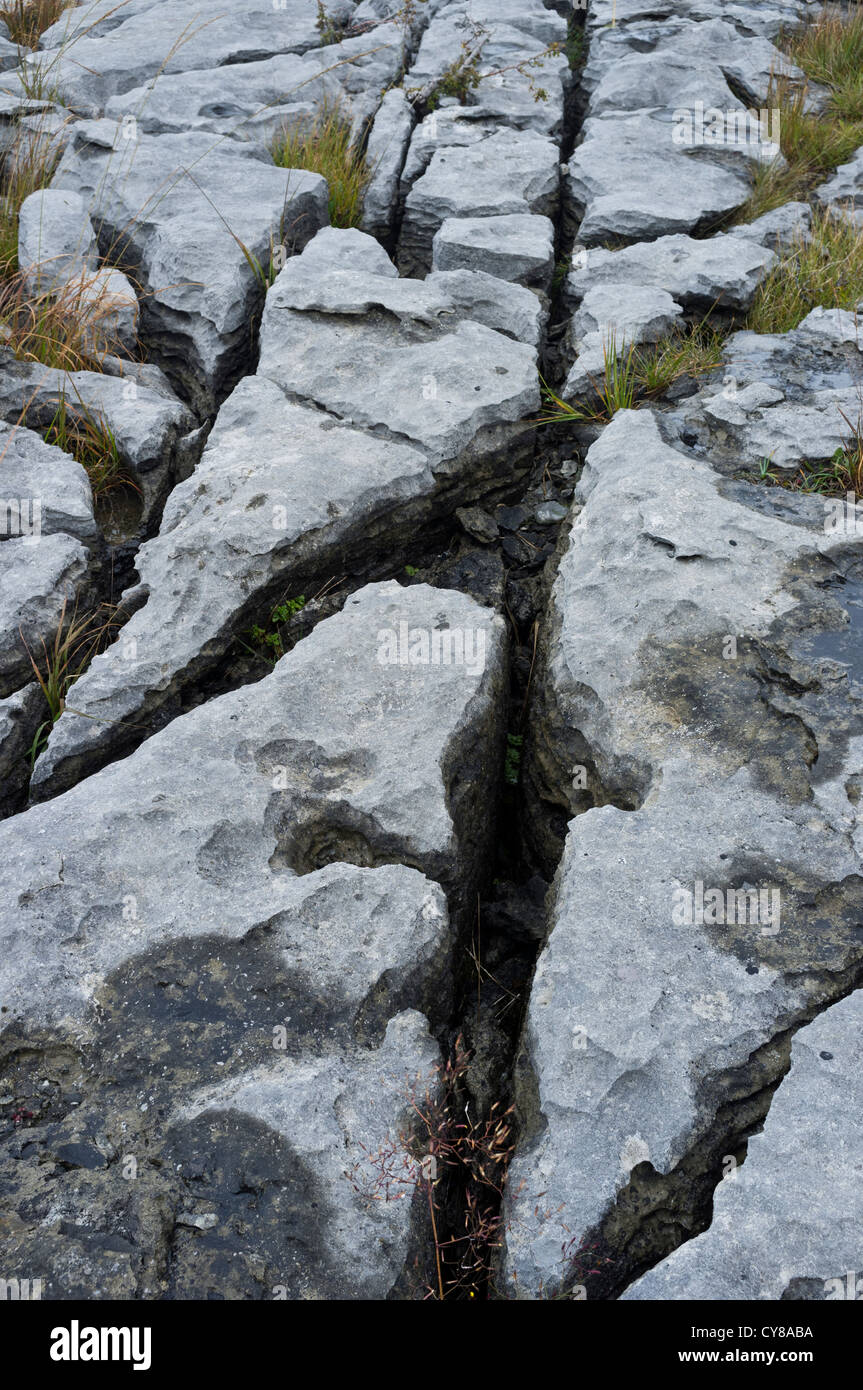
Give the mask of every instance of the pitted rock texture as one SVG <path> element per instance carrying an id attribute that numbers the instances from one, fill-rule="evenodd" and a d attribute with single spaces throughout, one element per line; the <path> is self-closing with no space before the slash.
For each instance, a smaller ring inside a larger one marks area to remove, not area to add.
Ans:
<path id="1" fill-rule="evenodd" d="M 537 964 L 523 1042 L 521 1096 L 527 1136 L 509 1174 L 507 1271 L 513 1287 L 528 1296 L 584 1282 L 584 1251 L 595 1237 L 607 1243 L 606 1292 L 624 1285 L 677 1225 L 679 1239 L 692 1228 L 692 1203 L 700 1172 L 686 1164 L 696 1150 L 706 1174 L 722 1175 L 710 1135 L 730 1141 L 718 1118 L 725 1106 L 776 1081 L 782 1070 L 777 1039 L 861 977 L 860 844 L 854 799 L 861 744 L 857 611 L 860 557 L 845 535 L 825 528 L 825 505 L 811 498 L 773 510 L 753 485 L 729 489 L 710 466 L 666 445 L 650 412 L 620 413 L 591 450 L 577 496 L 582 503 L 554 586 L 527 795 L 581 813 L 570 825 L 558 878 L 550 936 Z M 639 1204 L 639 1181 L 655 1184 L 654 1205 L 674 1209 L 650 1222 L 650 1203 Z"/>
<path id="2" fill-rule="evenodd" d="M 345 1166 L 365 1164 L 362 1146 L 395 1141 L 406 1123 L 410 1084 L 432 1070 L 437 1055 L 420 1008 L 438 1025 L 447 1017 L 453 944 L 441 881 L 472 902 L 472 882 L 483 852 L 485 781 L 500 754 L 504 661 L 502 621 L 460 594 L 388 584 L 365 590 L 278 664 L 270 677 L 192 711 L 132 754 L 52 802 L 4 822 L 3 1045 L 20 1106 L 33 1049 L 52 1080 L 49 1108 L 32 1139 L 14 1132 L 4 1151 L 4 1186 L 13 1199 L 11 1255 L 38 1262 L 55 1297 L 69 1297 L 69 1268 L 94 1281 L 92 1296 L 195 1296 L 227 1277 L 231 1296 L 265 1296 L 257 1286 L 287 1284 L 293 1296 L 384 1297 L 406 1270 L 416 1228 L 410 1200 L 377 1206 L 345 1183 Z M 250 1241 L 239 1272 L 227 1276 L 239 1212 L 229 1201 L 231 1171 L 248 1169 Z M 185 1223 L 188 1208 L 206 1216 L 207 1239 L 166 1259 L 166 1230 Z M 473 641 L 474 664 L 434 657 L 434 639 L 454 636 Z M 143 1188 L 123 1183 L 118 1166 L 121 1148 L 148 1169 Z M 198 1187 L 201 1137 L 211 1124 L 224 1127 Z M 276 1276 L 297 1238 L 310 1254 Z M 59 1202 L 80 1212 L 72 1231 L 55 1218 Z M 300 1175 L 286 1193 L 278 1176 L 285 1161 Z M 312 1229 L 285 1245 L 284 1221 Z M 70 1112 L 64 1088 L 77 1083 L 85 1094 Z M 115 1094 L 106 1115 L 100 1090 L 112 1077 Z M 98 1172 L 92 1207 L 80 1184 Z M 150 1161 L 160 1154 L 172 1160 L 164 1178 Z M 311 1191 L 320 1191 L 320 1210 L 308 1211 Z M 192 774 L 177 786 L 179 762 Z"/>
<path id="3" fill-rule="evenodd" d="M 682 435 L 700 450 L 708 450 L 716 465 L 729 472 L 748 467 L 756 470 L 764 460 L 781 473 L 795 471 L 804 460 L 814 465 L 831 459 L 847 442 L 859 413 L 863 363 L 856 313 L 820 307 L 811 311 L 795 330 L 783 335 L 761 335 L 741 330 L 726 343 L 721 379 L 710 383 L 675 414 Z"/>

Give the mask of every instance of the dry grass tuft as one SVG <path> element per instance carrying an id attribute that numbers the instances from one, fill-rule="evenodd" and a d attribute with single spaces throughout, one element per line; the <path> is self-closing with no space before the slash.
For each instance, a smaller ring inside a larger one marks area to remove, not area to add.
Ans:
<path id="1" fill-rule="evenodd" d="M 12 0 L 12 4 L 7 4 L 0 8 L 0 17 L 8 27 L 11 41 L 24 47 L 35 48 L 43 32 L 57 21 L 65 10 L 73 4 L 75 0 Z"/>

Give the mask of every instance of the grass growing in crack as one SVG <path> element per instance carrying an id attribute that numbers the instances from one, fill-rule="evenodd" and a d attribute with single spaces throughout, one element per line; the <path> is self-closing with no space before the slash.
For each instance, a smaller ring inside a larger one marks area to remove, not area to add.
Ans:
<path id="1" fill-rule="evenodd" d="M 283 168 L 303 169 L 321 174 L 328 183 L 330 220 L 333 226 L 344 228 L 358 226 L 361 218 L 363 196 L 370 174 L 363 154 L 352 141 L 351 125 L 338 103 L 324 102 L 313 117 L 291 123 L 276 139 L 272 151 L 275 163 Z"/>
<path id="2" fill-rule="evenodd" d="M 104 357 L 117 350 L 124 356 L 125 351 L 117 339 L 112 316 L 118 302 L 107 295 L 96 301 L 87 297 L 96 276 L 94 271 L 51 292 L 33 289 L 22 274 L 18 274 L 0 283 L 0 331 L 3 343 L 18 360 L 36 362 L 62 371 L 101 370 Z"/>
<path id="3" fill-rule="evenodd" d="M 797 33 L 786 34 L 780 41 L 781 47 L 810 80 L 828 87 L 829 97 L 824 111 L 807 111 L 808 89 L 779 74 L 771 80 L 766 107 L 779 110 L 780 147 L 788 168 L 772 164 L 760 165 L 754 173 L 752 195 L 734 220 L 745 223 L 794 199 L 803 198 L 837 166 L 848 161 L 863 142 L 863 12 L 859 8 L 846 17 L 825 9 L 813 23 Z"/>
<path id="4" fill-rule="evenodd" d="M 812 309 L 821 305 L 853 310 L 863 298 L 863 231 L 848 218 L 831 213 L 829 209 L 817 209 L 813 212 L 811 240 L 800 234 L 786 246 L 784 255 L 760 285 L 747 318 L 746 326 L 756 333 L 785 333 L 795 328 Z"/>
<path id="5" fill-rule="evenodd" d="M 540 423 L 587 422 L 607 422 L 619 411 L 636 408 L 641 398 L 661 395 L 679 378 L 686 376 L 698 379 L 721 364 L 725 332 L 705 319 L 690 328 L 678 328 L 655 344 L 638 347 L 634 345 L 618 347 L 613 332 L 603 345 L 603 377 L 592 382 L 597 402 L 593 407 L 566 402 L 552 391 L 545 381 L 541 379 L 543 399 L 547 412 L 540 417 Z"/>
<path id="6" fill-rule="evenodd" d="M 863 411 L 854 424 L 840 408 L 840 414 L 850 430 L 848 440 L 834 452 L 829 461 L 815 465 L 803 463 L 794 475 L 782 474 L 771 471 L 771 461 L 768 457 L 762 460 L 759 472 L 762 481 L 773 483 L 795 492 L 845 498 L 849 494 L 853 493 L 856 500 L 863 496 Z"/>
<path id="7" fill-rule="evenodd" d="M 121 462 L 115 437 L 104 417 L 91 411 L 80 402 L 70 412 L 65 395 L 61 395 L 57 409 L 44 435 L 46 442 L 55 445 L 74 457 L 86 469 L 95 500 L 119 486 L 135 486 Z"/>
<path id="8" fill-rule="evenodd" d="M 48 717 L 37 728 L 29 753 L 32 764 L 47 741 L 51 727 L 64 711 L 67 692 L 117 624 L 116 614 L 112 609 L 100 620 L 98 612 L 79 616 L 76 607 L 67 619 L 68 600 L 64 597 L 57 631 L 50 645 L 41 637 L 41 654 L 34 655 L 21 634 L 21 638 L 46 704 Z"/>
<path id="9" fill-rule="evenodd" d="M 344 1173 L 354 1192 L 366 1202 L 410 1201 L 419 1188 L 428 1209 L 435 1280 L 424 1289 L 426 1298 L 440 1300 L 480 1297 L 487 1286 L 492 1258 L 500 1243 L 501 1225 L 500 1207 L 507 1166 L 512 1153 L 512 1106 L 505 1110 L 493 1103 L 485 1120 L 472 1118 L 470 1104 L 465 1104 L 464 1083 L 470 1059 L 461 1038 L 457 1038 L 452 1057 L 424 1084 L 419 1080 L 407 1089 L 406 1108 L 412 1119 L 411 1127 L 373 1151 L 360 1144 L 363 1156 Z M 463 1209 L 463 1228 L 447 1233 L 446 1192 L 458 1191 Z"/>
<path id="10" fill-rule="evenodd" d="M 539 423 L 553 423 L 587 421 L 602 422 L 610 420 L 618 410 L 630 409 L 634 405 L 637 387 L 635 349 L 631 344 L 625 351 L 618 352 L 614 334 L 603 345 L 604 370 L 602 380 L 592 382 L 598 401 L 597 407 L 589 408 L 567 402 L 560 397 L 540 377 L 543 402 L 547 412 L 539 418 Z"/>
<path id="11" fill-rule="evenodd" d="M 43 32 L 57 21 L 65 10 L 71 7 L 75 0 L 12 0 L 11 4 L 7 3 L 0 8 L 0 18 L 7 24 L 11 42 L 24 47 L 35 48 Z"/>
<path id="12" fill-rule="evenodd" d="M 676 381 L 683 377 L 699 378 L 721 365 L 726 333 L 722 328 L 712 325 L 706 318 L 688 329 L 678 328 L 653 345 L 647 345 L 636 350 L 634 369 L 639 388 L 649 396 L 661 395 Z"/>

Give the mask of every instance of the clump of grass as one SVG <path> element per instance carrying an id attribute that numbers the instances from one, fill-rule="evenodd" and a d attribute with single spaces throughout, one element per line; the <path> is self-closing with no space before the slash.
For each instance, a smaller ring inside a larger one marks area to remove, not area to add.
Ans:
<path id="1" fill-rule="evenodd" d="M 863 11 L 858 7 L 844 15 L 826 7 L 814 22 L 783 38 L 783 48 L 810 79 L 831 89 L 831 106 L 836 114 L 854 119 L 863 119 Z"/>
<path id="2" fill-rule="evenodd" d="M 86 295 L 93 277 L 84 276 L 51 292 L 34 289 L 20 272 L 0 284 L 0 325 L 3 329 L 4 344 L 18 360 L 35 362 L 63 371 L 100 370 L 103 357 L 119 348 L 110 322 L 114 304 L 109 298 L 95 302 Z"/>
<path id="3" fill-rule="evenodd" d="M 103 416 L 91 411 L 80 402 L 70 411 L 65 395 L 61 395 L 57 409 L 44 435 L 46 442 L 53 444 L 70 454 L 86 469 L 95 499 L 103 498 L 106 493 L 119 486 L 136 486 L 122 464 L 115 436 Z"/>
<path id="4" fill-rule="evenodd" d="M 59 623 L 53 640 L 50 645 L 40 638 L 41 653 L 34 656 L 19 630 L 21 638 L 46 704 L 48 717 L 40 725 L 35 734 L 30 751 L 31 763 L 35 760 L 47 740 L 50 729 L 63 712 L 68 689 L 83 671 L 100 646 L 104 644 L 117 621 L 115 612 L 109 610 L 100 617 L 99 612 L 78 615 L 77 604 L 67 619 L 68 600 L 64 596 Z"/>
<path id="5" fill-rule="evenodd" d="M 0 17 L 7 25 L 12 42 L 24 47 L 35 48 L 43 32 L 57 21 L 65 10 L 73 4 L 76 0 L 13 0 L 0 8 Z"/>
<path id="6" fill-rule="evenodd" d="M 817 114 L 806 109 L 807 89 L 794 84 L 786 76 L 772 79 L 767 99 L 768 107 L 779 111 L 779 144 L 786 163 L 785 168 L 774 162 L 757 165 L 753 173 L 751 196 L 737 214 L 737 222 L 750 221 L 793 200 L 804 198 L 839 165 L 848 161 L 863 142 L 863 119 L 844 118 L 832 110 Z"/>
<path id="7" fill-rule="evenodd" d="M 540 378 L 544 403 L 548 412 L 539 418 L 539 423 L 584 422 L 604 422 L 610 420 L 617 411 L 633 408 L 638 387 L 634 344 L 619 351 L 613 332 L 603 346 L 604 371 L 602 379 L 592 382 L 598 402 L 595 407 L 589 408 L 564 401 Z"/>
<path id="8" fill-rule="evenodd" d="M 686 376 L 698 378 L 721 364 L 725 332 L 704 320 L 690 328 L 678 328 L 654 345 L 618 347 L 613 332 L 603 346 L 603 377 L 592 382 L 598 403 L 592 408 L 565 402 L 542 380 L 543 397 L 547 412 L 540 419 L 540 423 L 554 423 L 586 421 L 601 423 L 608 421 L 619 411 L 636 408 L 641 397 L 662 395 L 677 379 Z"/>
<path id="9" fill-rule="evenodd" d="M 781 75 L 772 79 L 766 105 L 779 110 L 779 143 L 788 167 L 783 169 L 774 164 L 761 165 L 754 171 L 752 195 L 738 215 L 737 221 L 749 221 L 788 202 L 805 196 L 837 166 L 847 162 L 863 142 L 863 11 L 859 7 L 846 16 L 826 8 L 812 24 L 782 37 L 781 47 L 810 80 L 829 88 L 829 100 L 821 113 L 807 110 L 808 89 Z"/>
<path id="10" fill-rule="evenodd" d="M 850 218 L 827 209 L 816 209 L 813 213 L 810 239 L 799 233 L 786 247 L 784 255 L 760 285 L 747 318 L 747 328 L 758 333 L 784 333 L 793 330 L 814 307 L 822 306 L 853 310 L 863 298 L 863 230 Z"/>
<path id="11" fill-rule="evenodd" d="M 307 170 L 321 174 L 328 182 L 330 222 L 333 226 L 346 228 L 360 225 L 363 195 L 370 175 L 363 153 L 352 140 L 351 126 L 338 103 L 324 102 L 312 118 L 292 123 L 277 137 L 272 150 L 274 161 L 281 167 Z"/>
<path id="12" fill-rule="evenodd" d="M 662 395 L 674 382 L 683 377 L 699 378 L 721 365 L 723 349 L 726 335 L 723 329 L 711 324 L 705 319 L 690 328 L 678 328 L 655 344 L 636 349 L 634 371 L 640 389 L 649 396 Z"/>

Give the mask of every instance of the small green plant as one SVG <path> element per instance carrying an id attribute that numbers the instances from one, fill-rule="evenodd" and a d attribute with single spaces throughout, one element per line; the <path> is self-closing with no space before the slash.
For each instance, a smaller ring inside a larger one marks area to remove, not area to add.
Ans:
<path id="1" fill-rule="evenodd" d="M 796 327 L 814 307 L 823 306 L 854 310 L 863 297 L 863 231 L 849 218 L 825 208 L 813 210 L 811 236 L 798 235 L 785 247 L 783 256 L 760 285 L 747 318 L 747 327 L 758 334 L 785 333 Z"/>
<path id="2" fill-rule="evenodd" d="M 583 64 L 585 55 L 585 36 L 583 23 L 579 21 L 578 15 L 574 11 L 568 18 L 567 37 L 564 49 L 571 70 L 579 70 Z"/>
<path id="3" fill-rule="evenodd" d="M 419 571 L 418 567 L 408 564 L 404 565 L 404 572 L 410 577 L 415 576 Z"/>
<path id="4" fill-rule="evenodd" d="M 773 478 L 770 472 L 772 465 L 772 458 L 768 456 L 761 459 L 759 463 L 759 477 L 763 481 Z"/>
<path id="5" fill-rule="evenodd" d="M 522 750 L 524 741 L 523 736 L 508 732 L 504 763 L 504 779 L 507 785 L 514 786 L 518 784 L 521 764 Z"/>
<path id="6" fill-rule="evenodd" d="M 551 292 L 553 293 L 560 289 L 568 274 L 571 266 L 571 257 L 563 257 L 556 263 L 551 283 Z"/>
<path id="7" fill-rule="evenodd" d="M 330 221 L 333 226 L 345 228 L 360 225 L 363 196 L 370 174 L 363 153 L 354 141 L 351 124 L 339 104 L 325 101 L 311 118 L 293 122 L 278 135 L 273 145 L 272 152 L 275 163 L 284 168 L 304 169 L 321 174 L 328 183 Z"/>
<path id="8" fill-rule="evenodd" d="M 317 0 L 317 12 L 316 27 L 321 37 L 321 44 L 325 46 L 339 41 L 342 36 L 342 31 L 336 19 L 330 15 L 322 1 Z"/>
<path id="9" fill-rule="evenodd" d="M 259 624 L 253 625 L 248 634 L 251 642 L 256 653 L 263 653 L 275 664 L 286 653 L 285 638 L 281 629 L 303 610 L 307 601 L 303 594 L 296 598 L 283 601 L 271 610 L 270 621 L 274 626 L 268 630 Z"/>

